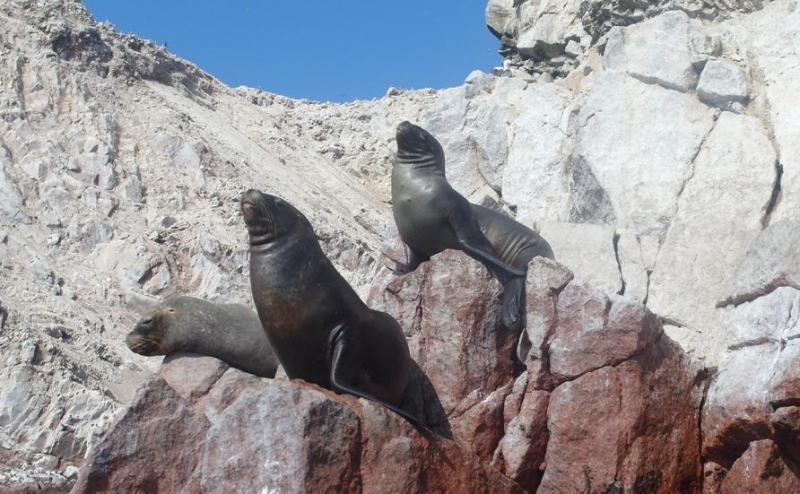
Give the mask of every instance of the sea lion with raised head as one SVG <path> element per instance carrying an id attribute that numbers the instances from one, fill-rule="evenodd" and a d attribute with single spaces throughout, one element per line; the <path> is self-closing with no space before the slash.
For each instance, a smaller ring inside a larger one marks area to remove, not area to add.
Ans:
<path id="1" fill-rule="evenodd" d="M 238 304 L 217 304 L 193 297 L 175 296 L 165 300 L 140 319 L 126 338 L 126 344 L 133 352 L 146 356 L 164 355 L 178 351 L 192 352 L 215 357 L 232 366 L 260 377 L 274 377 L 278 364 L 278 359 L 269 342 L 257 314 L 246 306 Z"/>
<path id="2" fill-rule="evenodd" d="M 509 326 L 517 320 L 524 297 L 524 286 L 528 262 L 535 255 L 552 256 L 552 250 L 539 235 L 513 220 L 493 211 L 470 203 L 448 184 L 445 174 L 445 156 L 441 145 L 429 132 L 404 120 L 396 129 L 397 152 L 392 171 L 392 204 L 395 221 L 406 250 L 407 265 L 398 265 L 396 272 L 402 274 L 415 270 L 419 264 L 445 249 L 458 249 L 482 263 L 504 286 L 502 317 L 505 325 Z"/>
<path id="3" fill-rule="evenodd" d="M 409 379 L 410 363 L 409 349 L 402 330 L 396 320 L 388 314 L 368 308 L 323 253 L 312 226 L 303 214 L 286 201 L 256 190 L 248 190 L 241 196 L 241 208 L 250 238 L 250 271 L 252 294 L 265 331 L 289 378 L 300 378 L 332 390 L 365 398 L 381 404 L 416 424 L 423 425 L 416 417 L 398 407 Z"/>

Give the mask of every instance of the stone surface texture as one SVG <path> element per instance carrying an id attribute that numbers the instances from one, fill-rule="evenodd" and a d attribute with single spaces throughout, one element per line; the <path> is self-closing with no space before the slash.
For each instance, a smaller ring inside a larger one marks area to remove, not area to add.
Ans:
<path id="1" fill-rule="evenodd" d="M 156 44 L 94 21 L 79 0 L 0 1 L 0 489 L 66 489 L 113 421 L 128 421 L 128 434 L 164 431 L 155 421 L 134 426 L 130 405 L 169 395 L 163 421 L 192 416 L 192 426 L 222 447 L 218 418 L 237 393 L 218 397 L 214 390 L 236 374 L 198 358 L 180 371 L 199 380 L 168 386 L 151 377 L 162 360 L 133 355 L 122 341 L 139 314 L 173 293 L 250 304 L 246 236 L 236 201 L 243 190 L 255 187 L 284 197 L 310 217 L 326 254 L 366 301 L 395 315 L 407 335 L 417 366 L 405 405 L 457 442 L 442 448 L 465 460 L 453 466 L 475 472 L 459 490 L 481 485 L 496 489 L 493 467 L 529 491 L 630 492 L 726 492 L 738 483 L 752 492 L 777 492 L 796 481 L 800 438 L 799 300 L 800 292 L 800 8 L 796 0 L 654 1 L 488 0 L 486 22 L 501 44 L 497 70 L 471 72 L 460 87 L 440 90 L 390 90 L 383 98 L 340 104 L 295 100 L 248 87 L 231 88 Z M 395 277 L 384 267 L 403 254 L 391 231 L 390 179 L 395 126 L 406 119 L 431 131 L 445 146 L 448 181 L 471 201 L 499 208 L 552 241 L 557 262 L 531 262 L 524 327 L 503 328 L 496 318 L 502 287 L 468 257 L 448 251 L 406 277 Z M 344 491 L 378 484 L 366 463 L 422 455 L 390 481 L 411 490 L 438 479 L 425 477 L 423 463 L 439 461 L 435 450 L 412 432 L 380 432 L 387 413 L 368 404 L 274 381 L 269 400 L 300 399 L 308 414 L 287 418 L 287 428 L 319 427 L 362 452 L 334 464 L 336 483 Z M 186 489 L 207 490 L 216 481 L 211 466 L 190 471 Z M 698 419 L 692 431 L 674 411 L 638 407 L 639 393 Z M 580 411 L 602 423 L 581 438 L 569 425 Z M 607 457 L 583 454 L 611 440 L 617 449 Z M 319 409 L 337 415 L 338 430 L 314 418 Z M 662 458 L 682 441 L 691 455 Z M 246 405 L 262 409 L 266 404 L 242 390 Z M 140 484 L 145 488 L 176 479 L 163 475 Z M 709 388 L 702 412 L 694 408 L 706 382 Z M 649 466 L 661 462 L 673 473 L 659 475 Z M 333 445 L 320 444 L 319 455 L 334 455 Z M 201 451 L 188 463 L 213 461 Z M 198 444 L 186 438 L 186 451 L 200 451 Z M 81 471 L 86 486 L 99 481 Z M 743 482 L 743 472 L 765 472 Z"/>
<path id="2" fill-rule="evenodd" d="M 220 375 L 215 372 L 220 363 L 209 358 L 192 363 L 185 357 L 166 362 L 159 375 L 151 376 L 134 396 L 128 409 L 118 418 L 107 435 L 91 450 L 72 493 L 107 492 L 398 492 L 524 493 L 518 485 L 481 462 L 475 454 L 451 440 L 426 438 L 403 419 L 370 402 L 336 394 L 306 383 L 257 378 L 232 368 Z M 210 390 L 189 374 L 189 368 L 218 376 Z M 198 398 L 190 401 L 175 392 L 174 387 L 188 390 Z"/>

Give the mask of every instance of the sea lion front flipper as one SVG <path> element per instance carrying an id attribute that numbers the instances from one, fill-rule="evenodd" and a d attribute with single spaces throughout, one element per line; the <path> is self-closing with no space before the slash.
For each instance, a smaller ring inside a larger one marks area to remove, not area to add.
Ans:
<path id="1" fill-rule="evenodd" d="M 397 262 L 393 272 L 398 275 L 406 274 L 414 271 L 421 263 L 430 259 L 430 256 L 425 256 L 414 250 L 404 242 L 403 244 L 407 259 L 407 264 L 402 264 Z"/>
<path id="2" fill-rule="evenodd" d="M 351 364 L 356 361 L 354 355 L 348 355 L 348 346 L 353 344 L 347 340 L 347 327 L 339 327 L 332 332 L 332 354 L 330 379 L 332 390 L 364 398 L 379 404 L 398 414 L 414 425 L 418 426 L 429 432 L 433 432 L 427 424 L 408 412 L 398 407 L 376 397 L 370 393 L 357 388 L 353 383 L 355 379 L 355 366 Z"/>

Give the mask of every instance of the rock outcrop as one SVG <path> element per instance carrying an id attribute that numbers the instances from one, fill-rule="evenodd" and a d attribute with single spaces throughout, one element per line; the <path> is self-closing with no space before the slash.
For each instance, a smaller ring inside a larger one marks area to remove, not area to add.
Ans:
<path id="1" fill-rule="evenodd" d="M 577 67 L 592 47 L 605 45 L 607 34 L 615 27 L 630 26 L 669 12 L 680 12 L 694 19 L 717 20 L 760 10 L 769 0 L 700 1 L 696 0 L 632 2 L 616 0 L 586 2 L 570 0 L 489 0 L 486 10 L 486 22 L 489 29 L 501 42 L 500 52 L 507 61 L 506 67 L 520 68 L 536 78 L 544 73 L 557 78 L 566 75 Z M 666 55 L 671 58 L 679 53 L 669 51 L 672 42 L 662 39 Z M 653 65 L 665 66 L 663 57 L 652 57 Z"/>
<path id="2" fill-rule="evenodd" d="M 505 329 L 499 319 L 501 288 L 478 263 L 460 252 L 446 251 L 407 276 L 397 277 L 386 270 L 376 278 L 369 297 L 373 305 L 391 313 L 405 327 L 417 368 L 402 406 L 430 424 L 438 435 L 419 432 L 401 418 L 375 404 L 349 396 L 340 396 L 301 381 L 259 379 L 226 367 L 216 359 L 177 354 L 167 358 L 159 373 L 144 383 L 130 405 L 90 454 L 73 493 L 125 490 L 207 492 L 222 487 L 239 491 L 319 492 L 505 492 L 595 492 L 701 492 L 701 473 L 699 416 L 705 381 L 704 368 L 665 336 L 656 317 L 643 306 L 620 297 L 609 300 L 602 292 L 575 279 L 567 269 L 549 260 L 533 260 L 528 277 L 527 371 L 514 362 L 520 327 Z M 397 251 L 396 236 L 385 251 L 392 257 Z"/>
<path id="3" fill-rule="evenodd" d="M 91 452 L 74 488 L 73 493 L 108 492 L 384 492 L 523 493 L 520 487 L 480 461 L 476 455 L 449 439 L 431 440 L 402 419 L 377 404 L 349 396 L 341 396 L 301 381 L 288 381 L 257 378 L 226 366 L 216 359 L 188 354 L 177 354 L 167 359 L 159 374 L 149 378 L 135 395 L 130 406 L 115 423 L 105 438 Z"/>

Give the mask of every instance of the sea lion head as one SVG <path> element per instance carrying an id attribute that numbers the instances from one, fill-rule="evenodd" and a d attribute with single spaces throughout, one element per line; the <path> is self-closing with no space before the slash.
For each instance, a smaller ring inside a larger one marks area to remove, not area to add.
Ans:
<path id="1" fill-rule="evenodd" d="M 261 245 L 274 242 L 290 234 L 298 228 L 309 226 L 310 224 L 303 214 L 286 201 L 278 197 L 270 195 L 254 189 L 249 189 L 241 195 L 241 209 L 250 237 L 250 245 Z"/>
<path id="2" fill-rule="evenodd" d="M 146 356 L 166 355 L 173 350 L 174 345 L 169 336 L 169 329 L 180 312 L 179 300 L 167 300 L 137 322 L 134 328 L 126 337 L 125 341 L 130 350 L 138 354 Z"/>
<path id="3" fill-rule="evenodd" d="M 444 167 L 444 152 L 440 143 L 429 133 L 424 129 L 407 121 L 404 121 L 398 125 L 396 132 L 396 140 L 398 149 L 397 154 L 398 159 L 406 163 L 414 163 L 427 162 L 434 165 Z"/>

